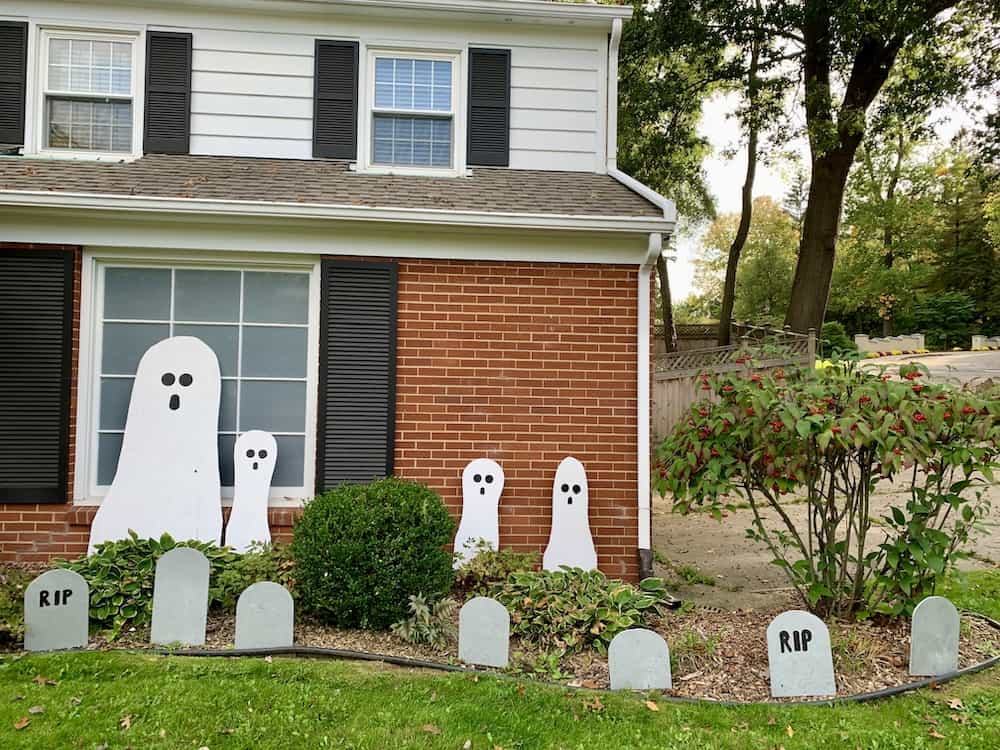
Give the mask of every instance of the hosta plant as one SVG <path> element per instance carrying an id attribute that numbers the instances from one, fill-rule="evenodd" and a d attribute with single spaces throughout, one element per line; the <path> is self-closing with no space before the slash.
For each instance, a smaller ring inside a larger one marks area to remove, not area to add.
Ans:
<path id="1" fill-rule="evenodd" d="M 719 517 L 732 499 L 746 499 L 754 516 L 749 536 L 766 544 L 807 605 L 818 614 L 908 614 L 920 599 L 933 592 L 936 580 L 952 564 L 988 512 L 988 497 L 984 491 L 998 464 L 1000 429 L 1000 399 L 996 389 L 975 391 L 928 383 L 923 366 L 903 366 L 898 377 L 844 363 L 819 370 L 702 378 L 706 397 L 658 448 L 654 482 L 660 494 L 672 494 L 676 510 L 684 512 L 701 506 Z M 906 495 L 880 519 L 872 519 L 871 500 L 878 485 L 891 483 Z M 805 519 L 798 523 L 785 506 L 794 492 L 806 502 Z"/>
<path id="2" fill-rule="evenodd" d="M 511 615 L 511 632 L 537 647 L 560 652 L 573 652 L 592 646 L 603 652 L 615 635 L 624 630 L 641 624 L 646 614 L 656 611 L 666 602 L 667 593 L 662 580 L 655 578 L 644 579 L 637 587 L 621 581 L 608 579 L 599 571 L 564 568 L 558 571 L 512 572 L 505 582 L 494 585 L 493 596 L 506 606 Z"/>

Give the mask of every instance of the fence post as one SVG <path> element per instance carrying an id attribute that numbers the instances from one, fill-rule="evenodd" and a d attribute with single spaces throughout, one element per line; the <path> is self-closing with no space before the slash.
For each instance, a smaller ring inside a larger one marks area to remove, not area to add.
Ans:
<path id="1" fill-rule="evenodd" d="M 808 358 L 808 362 L 810 369 L 815 368 L 816 356 L 816 330 L 813 326 L 808 329 L 808 344 L 807 348 Z"/>

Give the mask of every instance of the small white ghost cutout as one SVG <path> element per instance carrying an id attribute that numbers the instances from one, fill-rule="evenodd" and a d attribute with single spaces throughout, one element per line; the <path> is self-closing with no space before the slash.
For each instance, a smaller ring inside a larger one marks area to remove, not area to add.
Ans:
<path id="1" fill-rule="evenodd" d="M 461 519 L 454 543 L 454 551 L 457 555 L 455 562 L 455 568 L 473 558 L 479 552 L 474 548 L 480 538 L 490 544 L 493 549 L 499 549 L 499 527 L 498 508 L 505 481 L 505 477 L 502 467 L 496 462 L 490 459 L 481 458 L 472 461 L 465 468 L 462 475 L 463 495 L 463 506 Z"/>
<path id="2" fill-rule="evenodd" d="M 197 337 L 179 336 L 163 340 L 148 348 L 139 362 L 133 386 L 116 474 L 91 526 L 88 555 L 102 542 L 125 538 L 132 529 L 142 538 L 157 538 L 166 533 L 178 540 L 199 540 L 218 544 L 221 540 L 222 522 L 217 433 L 221 386 L 219 363 L 213 350 Z"/>
<path id="3" fill-rule="evenodd" d="M 277 456 L 277 445 L 272 433 L 253 429 L 241 435 L 235 443 L 234 454 L 234 496 L 231 514 L 226 528 L 225 543 L 239 553 L 248 552 L 253 542 L 269 544 L 271 540 L 267 516 L 269 493 Z"/>
<path id="4" fill-rule="evenodd" d="M 549 541 L 543 555 L 543 570 L 557 570 L 562 566 L 591 570 L 597 568 L 597 557 L 589 522 L 589 492 L 586 474 L 583 464 L 573 457 L 567 457 L 559 464 L 553 486 L 553 502 L 552 521 Z"/>

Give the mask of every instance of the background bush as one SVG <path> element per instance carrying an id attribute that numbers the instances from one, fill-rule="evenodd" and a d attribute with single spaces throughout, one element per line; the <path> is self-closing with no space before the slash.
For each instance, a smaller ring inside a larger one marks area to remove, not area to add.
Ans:
<path id="1" fill-rule="evenodd" d="M 409 595 L 421 594 L 433 601 L 449 591 L 453 581 L 452 555 L 444 548 L 452 542 L 455 526 L 440 497 L 426 486 L 389 477 L 364 485 L 343 485 L 309 502 L 295 527 L 292 548 L 301 608 L 323 622 L 341 627 L 386 628 L 406 615 Z"/>
<path id="2" fill-rule="evenodd" d="M 537 551 L 519 552 L 509 549 L 493 549 L 492 545 L 484 540 L 478 540 L 472 549 L 477 550 L 475 557 L 462 564 L 455 572 L 457 587 L 471 596 L 478 595 L 488 596 L 493 586 L 505 582 L 511 573 L 535 570 L 541 557 Z"/>
<path id="3" fill-rule="evenodd" d="M 14 567 L 2 566 L 0 570 L 0 647 L 7 647 L 22 642 L 24 633 L 23 606 L 24 591 L 35 575 L 31 572 Z"/>

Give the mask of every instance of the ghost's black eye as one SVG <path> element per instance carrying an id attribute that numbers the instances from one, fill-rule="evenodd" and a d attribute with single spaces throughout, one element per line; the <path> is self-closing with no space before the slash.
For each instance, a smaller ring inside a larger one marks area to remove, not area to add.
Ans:
<path id="1" fill-rule="evenodd" d="M 491 475 L 486 475 L 485 479 L 486 483 L 491 484 L 493 481 L 493 476 Z"/>
<path id="2" fill-rule="evenodd" d="M 267 457 L 267 451 L 262 449 L 258 451 L 258 454 L 259 458 L 263 459 Z"/>
<path id="3" fill-rule="evenodd" d="M 476 483 L 480 483 L 483 477 L 479 474 L 475 474 L 473 478 L 474 482 Z"/>
<path id="4" fill-rule="evenodd" d="M 174 384 L 175 380 L 175 377 L 173 373 L 167 372 L 162 375 L 161 380 L 162 384 L 166 386 L 170 386 Z"/>
<path id="5" fill-rule="evenodd" d="M 572 490 L 573 490 L 573 494 L 579 494 L 581 490 L 580 486 L 578 485 L 573 485 Z"/>
<path id="6" fill-rule="evenodd" d="M 254 450 L 251 449 L 246 451 L 246 455 L 249 459 L 254 457 Z"/>
<path id="7" fill-rule="evenodd" d="M 561 491 L 564 492 L 568 492 L 569 490 L 569 485 L 564 483 L 561 487 Z"/>
<path id="8" fill-rule="evenodd" d="M 193 377 L 189 374 L 186 373 L 179 376 L 178 383 L 179 381 L 180 385 L 186 387 L 191 385 L 193 381 Z"/>

